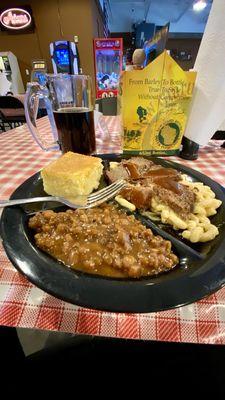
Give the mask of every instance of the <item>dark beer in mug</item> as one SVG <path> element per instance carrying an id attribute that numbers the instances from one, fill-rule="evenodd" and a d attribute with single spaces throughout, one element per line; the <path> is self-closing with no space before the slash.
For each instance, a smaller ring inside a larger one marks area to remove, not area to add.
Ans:
<path id="1" fill-rule="evenodd" d="M 96 149 L 95 135 L 94 118 L 94 111 L 86 108 L 77 108 L 61 108 L 54 112 L 54 117 L 58 133 L 58 140 L 60 148 L 63 154 L 70 151 L 87 155 L 90 155 L 94 153 Z"/>
<path id="2" fill-rule="evenodd" d="M 94 116 L 94 101 L 92 88 L 91 77 L 87 75 L 51 74 L 46 74 L 46 84 L 41 86 L 36 82 L 28 83 L 25 102 L 25 114 L 28 127 L 33 137 L 41 148 L 46 151 L 59 149 L 64 153 L 70 151 L 88 155 L 93 154 L 96 150 Z M 44 98 L 52 130 L 53 142 L 46 141 L 44 137 L 39 130 L 36 123 L 38 107 L 38 99 Z M 54 119 L 51 117 L 53 111 Z"/>

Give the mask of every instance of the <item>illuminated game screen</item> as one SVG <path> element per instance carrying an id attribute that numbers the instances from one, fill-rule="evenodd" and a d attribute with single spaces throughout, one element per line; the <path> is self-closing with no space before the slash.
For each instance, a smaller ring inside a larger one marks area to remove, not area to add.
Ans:
<path id="1" fill-rule="evenodd" d="M 10 64 L 9 65 L 9 60 L 7 56 L 3 56 L 2 59 L 2 60 L 4 64 L 4 69 L 5 71 L 9 71 L 10 73 L 11 69 Z"/>
<path id="2" fill-rule="evenodd" d="M 34 80 L 39 82 L 40 84 L 44 85 L 46 81 L 46 77 L 44 73 L 40 71 L 36 71 L 34 74 Z"/>
<path id="3" fill-rule="evenodd" d="M 56 52 L 57 64 L 62 65 L 69 65 L 69 53 L 67 49 L 58 49 L 60 50 L 56 50 Z"/>

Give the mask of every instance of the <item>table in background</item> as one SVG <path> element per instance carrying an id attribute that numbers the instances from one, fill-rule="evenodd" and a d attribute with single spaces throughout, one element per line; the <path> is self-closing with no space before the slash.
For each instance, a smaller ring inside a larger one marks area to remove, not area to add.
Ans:
<path id="1" fill-rule="evenodd" d="M 26 278 L 18 273 L 6 256 L 1 245 L 0 250 L 0 324 L 10 326 L 43 329 L 82 334 L 96 335 L 125 338 L 183 342 L 202 343 L 225 344 L 225 288 L 202 300 L 192 304 L 163 312 L 143 314 L 132 314 L 105 312 L 87 309 L 64 302 L 44 292 L 28 282 Z M 0 135 L 0 199 L 7 199 L 20 184 L 55 158 L 59 156 L 60 152 L 44 152 L 35 143 L 29 133 L 27 126 L 23 125 Z M 176 161 L 202 172 L 225 187 L 225 149 L 220 147 L 220 142 L 214 141 L 199 150 L 199 158 L 195 161 L 186 161 L 176 157 L 169 158 Z M 119 134 L 119 121 L 117 117 L 104 117 L 109 129 L 109 137 L 103 137 L 101 132 L 97 131 L 97 153 L 120 153 L 121 140 Z M 50 129 L 47 117 L 38 121 L 39 127 L 44 134 L 48 135 Z"/>

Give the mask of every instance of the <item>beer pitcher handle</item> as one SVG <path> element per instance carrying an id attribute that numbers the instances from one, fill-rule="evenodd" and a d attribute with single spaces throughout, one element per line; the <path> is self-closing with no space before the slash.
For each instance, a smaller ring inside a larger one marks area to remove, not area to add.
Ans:
<path id="1" fill-rule="evenodd" d="M 40 86 L 36 81 L 32 83 L 28 83 L 25 98 L 25 105 L 24 103 L 26 121 L 29 129 L 33 137 L 37 143 L 42 149 L 47 151 L 50 150 L 59 150 L 57 130 L 55 123 L 52 109 L 51 102 L 49 98 L 49 92 L 47 87 Z M 39 131 L 37 127 L 37 116 L 39 104 L 39 99 L 44 99 L 46 107 L 52 130 L 52 133 L 54 141 L 50 143 L 43 138 Z"/>

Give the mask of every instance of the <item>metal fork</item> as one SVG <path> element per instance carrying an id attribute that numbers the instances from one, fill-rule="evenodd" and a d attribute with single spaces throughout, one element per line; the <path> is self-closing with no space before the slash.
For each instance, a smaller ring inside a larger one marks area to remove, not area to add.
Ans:
<path id="1" fill-rule="evenodd" d="M 88 196 L 80 196 L 78 197 L 82 204 L 77 204 L 62 197 L 57 196 L 53 196 L 39 197 L 23 199 L 9 200 L 0 200 L 0 208 L 17 205 L 24 204 L 39 202 L 57 202 L 62 203 L 66 205 L 71 208 L 81 208 L 85 209 L 90 208 L 97 206 L 106 201 L 114 197 L 127 183 L 123 180 L 119 180 L 106 187 L 100 190 L 95 192 Z"/>

